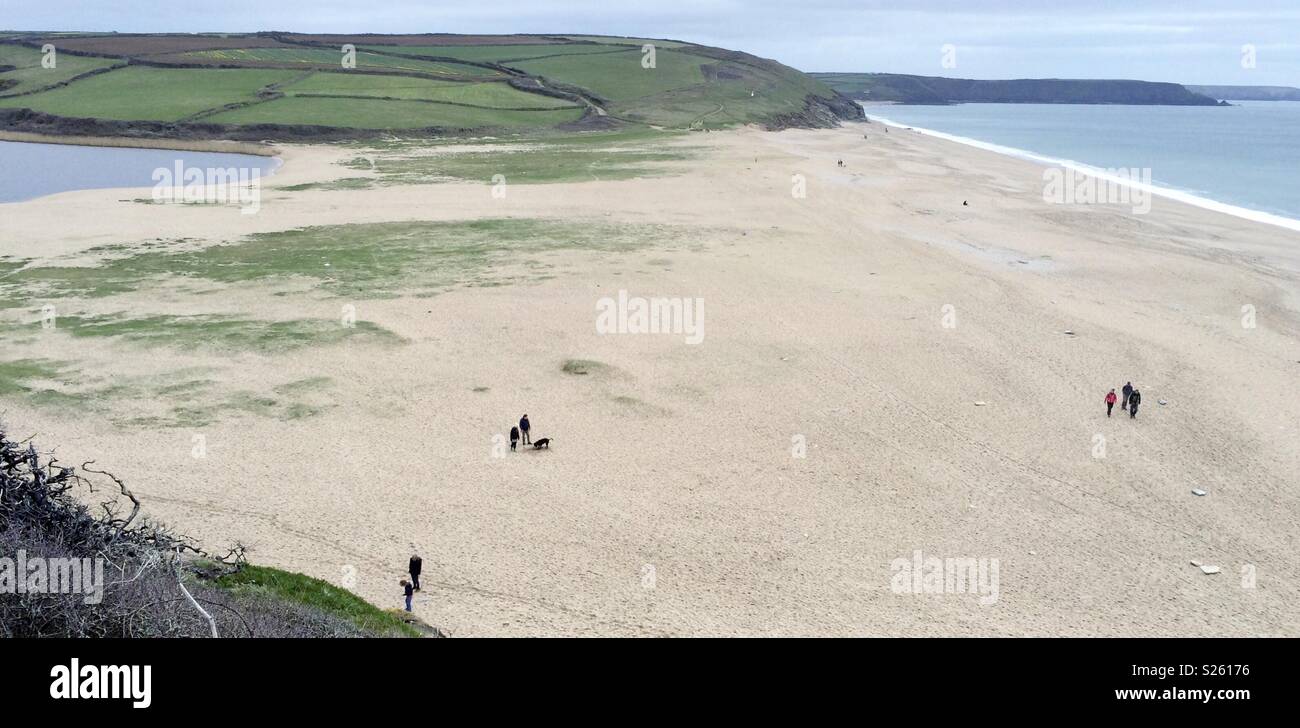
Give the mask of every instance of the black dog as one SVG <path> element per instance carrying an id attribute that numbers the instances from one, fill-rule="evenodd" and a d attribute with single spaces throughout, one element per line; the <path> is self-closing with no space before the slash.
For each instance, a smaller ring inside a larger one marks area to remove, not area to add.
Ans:
<path id="1" fill-rule="evenodd" d="M 549 449 L 550 438 L 542 438 L 533 443 L 534 449 L 542 449 L 544 448 Z"/>

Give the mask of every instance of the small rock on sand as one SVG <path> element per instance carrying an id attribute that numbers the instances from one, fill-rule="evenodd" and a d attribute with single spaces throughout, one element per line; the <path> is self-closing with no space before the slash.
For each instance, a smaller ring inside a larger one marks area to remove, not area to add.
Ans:
<path id="1" fill-rule="evenodd" d="M 1192 493 L 1197 496 L 1203 496 L 1208 495 L 1206 491 L 1199 489 L 1192 489 Z"/>
<path id="2" fill-rule="evenodd" d="M 1200 568 L 1203 573 L 1209 575 L 1220 573 L 1221 569 L 1217 566 L 1211 565 L 1201 565 Z"/>
<path id="3" fill-rule="evenodd" d="M 986 406 L 987 402 L 980 400 L 978 400 L 974 402 L 975 407 L 976 406 L 980 406 L 978 407 Z"/>

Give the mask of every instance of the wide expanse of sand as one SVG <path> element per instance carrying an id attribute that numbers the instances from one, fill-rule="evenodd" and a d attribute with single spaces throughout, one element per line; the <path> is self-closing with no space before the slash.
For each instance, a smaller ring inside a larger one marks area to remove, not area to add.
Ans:
<path id="1" fill-rule="evenodd" d="M 240 540 L 255 560 L 346 584 L 381 606 L 399 606 L 405 561 L 415 547 L 425 560 L 417 614 L 456 635 L 1300 635 L 1300 235 L 1156 198 L 1145 216 L 1121 206 L 1045 204 L 1040 166 L 870 123 L 828 131 L 710 133 L 686 140 L 706 150 L 674 175 L 615 182 L 514 186 L 500 199 L 485 185 L 448 184 L 347 191 L 278 192 L 275 188 L 340 174 L 341 149 L 290 147 L 255 216 L 218 208 L 121 203 L 139 191 L 86 191 L 0 206 L 0 245 L 11 256 L 72 256 L 92 246 L 172 237 L 220 243 L 250 232 L 334 223 L 534 216 L 609 224 L 673 223 L 688 230 L 677 244 L 618 253 L 548 252 L 554 278 L 518 285 L 453 290 L 431 298 L 356 301 L 358 314 L 407 338 L 400 348 L 326 347 L 265 357 L 241 354 L 223 376 L 255 382 L 274 373 L 332 377 L 339 405 L 319 416 L 287 421 L 246 415 L 197 430 L 120 428 L 105 419 L 4 402 L 4 417 L 16 436 L 34 433 L 67 463 L 92 459 L 130 482 L 149 512 L 216 550 Z M 619 293 L 704 300 L 704 341 L 692 346 L 680 334 L 598 334 L 597 301 Z M 893 567 L 921 556 L 981 560 L 997 573 L 997 593 L 917 593 Z M 125 372 L 149 371 L 170 356 L 191 363 L 224 355 L 95 342 Z M 525 412 L 553 448 L 494 457 L 494 439 Z M 1105 416 L 1104 394 L 1131 379 L 1145 395 L 1138 419 Z M 597 360 L 608 367 L 584 376 L 561 371 L 566 359 Z M 336 316 L 338 304 L 310 301 L 310 315 Z M 807 196 L 792 196 L 792 175 L 804 175 Z M 191 457 L 195 434 L 205 436 L 206 458 Z M 231 291 L 224 308 L 238 310 L 244 293 Z"/>

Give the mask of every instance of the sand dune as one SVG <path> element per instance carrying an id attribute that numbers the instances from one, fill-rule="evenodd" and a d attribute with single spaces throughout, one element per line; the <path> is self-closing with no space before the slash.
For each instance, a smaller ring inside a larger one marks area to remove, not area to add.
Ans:
<path id="1" fill-rule="evenodd" d="M 132 427 L 12 401 L 3 408 L 14 431 L 35 432 L 67 461 L 95 459 L 132 483 L 151 514 L 214 546 L 243 541 L 257 560 L 346 584 L 377 604 L 399 605 L 398 580 L 413 544 L 425 559 L 419 616 L 459 635 L 1300 635 L 1300 569 L 1295 558 L 1300 522 L 1300 235 L 1156 198 L 1145 216 L 1121 207 L 1044 204 L 1040 166 L 914 134 L 855 124 L 839 130 L 713 133 L 688 140 L 709 150 L 675 177 L 512 187 L 506 199 L 492 198 L 486 185 L 447 184 L 350 191 L 287 192 L 277 188 L 338 174 L 339 149 L 290 147 L 258 214 L 124 203 L 129 191 L 81 191 L 3 207 L 0 234 L 6 252 L 29 257 L 75 255 L 95 246 L 170 237 L 217 243 L 253 232 L 347 222 L 530 216 L 595 225 L 673 225 L 673 237 L 626 251 L 558 250 L 539 254 L 548 275 L 505 286 L 458 288 L 433 297 L 354 301 L 360 316 L 406 338 L 399 347 L 333 346 L 266 356 L 170 352 L 99 342 L 84 351 L 116 376 L 221 358 L 225 383 L 251 385 L 273 376 L 330 377 L 334 407 L 304 420 L 241 416 L 196 429 Z M 690 346 L 681 335 L 599 335 L 595 326 L 597 300 L 619 294 L 704 299 L 704 341 Z M 979 595 L 895 593 L 893 562 L 923 556 L 998 560 L 997 600 L 981 605 Z M 337 301 L 290 297 L 269 305 L 253 288 L 234 286 L 201 299 L 167 294 L 155 306 L 189 312 L 205 306 L 335 316 Z M 493 457 L 493 439 L 526 411 L 552 450 Z M 1138 419 L 1105 418 L 1103 395 L 1131 378 L 1145 396 Z M 600 363 L 587 375 L 562 370 L 569 359 Z M 791 196 L 794 174 L 806 176 L 807 198 Z M 207 457 L 192 458 L 193 435 L 205 436 Z M 37 341 L 25 353 L 67 358 Z M 1245 305 L 1256 310 L 1257 327 L 1241 326 Z M 1191 560 L 1222 568 L 1207 576 Z"/>

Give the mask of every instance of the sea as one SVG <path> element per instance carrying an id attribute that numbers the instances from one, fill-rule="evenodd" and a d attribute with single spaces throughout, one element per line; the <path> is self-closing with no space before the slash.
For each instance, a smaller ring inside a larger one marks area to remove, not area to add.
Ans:
<path id="1" fill-rule="evenodd" d="M 1172 106 L 967 103 L 948 105 L 863 104 L 870 119 L 1001 153 L 1047 164 L 1097 170 L 1149 170 L 1151 193 L 1225 213 L 1300 231 L 1300 101 L 1233 101 L 1231 106 Z"/>

